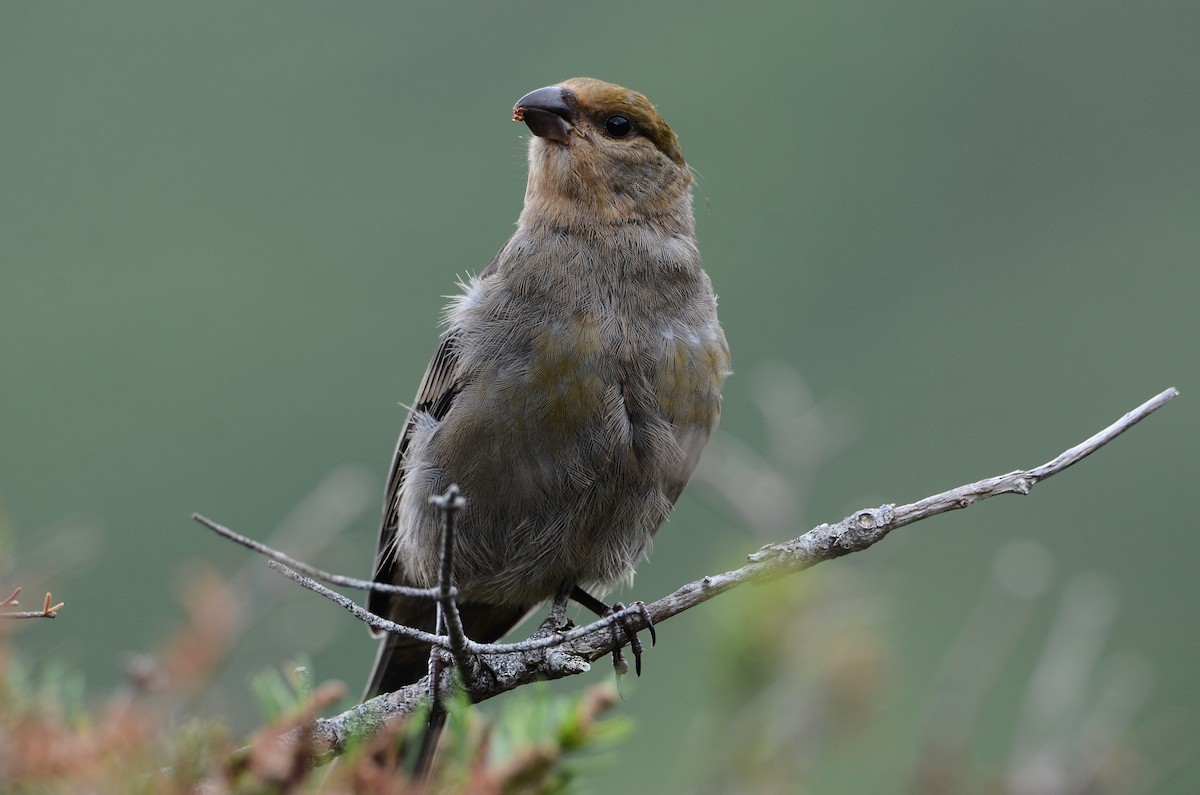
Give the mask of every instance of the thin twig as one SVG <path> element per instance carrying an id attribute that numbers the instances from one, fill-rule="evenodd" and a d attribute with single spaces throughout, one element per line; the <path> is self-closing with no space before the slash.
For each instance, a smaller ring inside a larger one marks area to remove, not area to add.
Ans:
<path id="1" fill-rule="evenodd" d="M 416 640 L 450 650 L 450 639 L 445 635 L 433 634 L 395 623 L 367 610 L 352 600 L 322 585 L 318 582 L 274 560 L 268 560 L 268 567 L 287 576 L 305 588 L 334 602 L 374 629 L 391 633 L 403 634 Z M 641 613 L 638 607 L 628 607 L 623 610 L 598 619 L 587 625 L 551 635 L 508 644 L 480 643 L 465 639 L 463 648 L 469 655 L 509 655 L 542 650 L 557 646 L 609 628 L 619 622 L 627 621 L 629 617 Z"/>
<path id="2" fill-rule="evenodd" d="M 15 611 L 17 612 L 0 613 L 0 619 L 32 619 L 45 618 L 52 619 L 57 617 L 56 611 L 49 612 L 41 611 Z"/>
<path id="3" fill-rule="evenodd" d="M 313 578 L 339 586 L 419 598 L 434 599 L 440 598 L 438 588 L 417 588 L 383 583 L 344 576 L 327 572 L 295 559 L 280 551 L 258 541 L 233 531 L 198 513 L 192 513 L 192 519 L 220 535 L 282 564 L 293 571 L 301 572 Z"/>
<path id="4" fill-rule="evenodd" d="M 456 541 L 455 533 L 457 512 L 466 506 L 466 500 L 461 495 L 457 485 L 451 485 L 444 494 L 431 497 L 429 501 L 438 508 L 443 518 L 443 539 L 438 591 L 439 606 L 449 640 L 451 654 L 463 675 L 469 677 L 471 662 L 466 652 L 467 639 L 454 597 L 453 576 Z"/>
<path id="5" fill-rule="evenodd" d="M 350 599 L 322 585 L 315 580 L 306 576 L 273 558 L 267 561 L 268 567 L 287 576 L 306 588 L 338 604 L 372 628 L 391 633 L 403 634 L 425 643 L 446 645 L 446 637 L 433 634 L 395 623 L 368 611 Z"/>
<path id="6" fill-rule="evenodd" d="M 452 483 L 444 494 L 431 496 L 428 501 L 436 507 L 442 519 L 442 544 L 438 588 L 438 607 L 435 631 L 440 635 L 444 633 L 448 639 L 452 656 L 461 676 L 468 681 L 473 678 L 475 670 L 474 659 L 467 654 L 465 648 L 467 640 L 455 600 L 454 585 L 454 559 L 456 547 L 456 515 L 467 504 L 456 485 Z M 431 647 L 428 670 L 430 706 L 425 729 L 414 769 L 414 778 L 420 782 L 428 776 L 447 716 L 443 693 L 440 688 L 445 662 L 437 647 Z"/>

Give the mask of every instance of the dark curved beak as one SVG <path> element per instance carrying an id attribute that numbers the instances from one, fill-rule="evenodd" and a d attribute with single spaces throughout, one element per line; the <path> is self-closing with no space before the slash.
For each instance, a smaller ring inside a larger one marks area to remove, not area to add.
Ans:
<path id="1" fill-rule="evenodd" d="M 564 144 L 569 142 L 572 129 L 577 116 L 575 109 L 577 98 L 574 92 L 561 86 L 549 86 L 531 92 L 520 99 L 513 108 L 513 121 L 523 121 L 534 135 Z"/>

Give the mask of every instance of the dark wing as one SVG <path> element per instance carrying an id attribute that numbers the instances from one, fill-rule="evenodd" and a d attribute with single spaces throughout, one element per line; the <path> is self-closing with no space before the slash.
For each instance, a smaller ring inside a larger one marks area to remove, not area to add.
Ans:
<path id="1" fill-rule="evenodd" d="M 458 346 L 461 338 L 458 329 L 452 327 L 444 334 L 426 371 L 397 443 L 388 478 L 374 571 L 375 581 L 396 584 L 411 584 L 404 570 L 404 561 L 397 558 L 394 543 L 398 525 L 398 495 L 406 473 L 406 455 L 419 413 L 439 421 L 447 415 L 463 385 L 459 368 Z M 388 636 L 381 644 L 364 698 L 395 690 L 425 676 L 430 647 L 398 634 Z M 484 604 L 459 604 L 460 616 L 468 636 L 483 643 L 497 640 L 522 619 L 529 609 L 524 606 L 499 606 Z M 370 592 L 367 604 L 370 611 L 398 623 L 431 632 L 435 631 L 436 610 L 434 602 Z M 479 276 L 484 277 L 494 272 L 498 266 L 499 254 Z"/>
<path id="2" fill-rule="evenodd" d="M 402 562 L 395 558 L 394 542 L 398 523 L 398 496 L 406 471 L 405 458 L 419 412 L 439 421 L 448 413 L 462 386 L 459 381 L 457 348 L 459 337 L 459 329 L 451 328 L 445 332 L 425 372 L 397 442 L 387 481 L 381 526 L 379 532 L 373 579 L 379 582 L 407 585 Z M 388 595 L 371 591 L 367 603 L 368 611 L 389 618 L 389 603 L 393 601 Z M 498 269 L 499 253 L 480 274 L 481 279 Z"/>
<path id="3" fill-rule="evenodd" d="M 398 523 L 398 495 L 406 471 L 405 458 L 408 446 L 415 428 L 418 413 L 426 414 L 435 420 L 441 420 L 449 410 L 461 387 L 457 380 L 457 358 L 456 349 L 458 334 L 456 329 L 450 329 L 443 336 L 422 380 L 415 400 L 409 411 L 395 449 L 388 477 L 376 555 L 373 580 L 393 584 L 407 584 L 401 564 L 396 558 L 394 544 Z M 389 595 L 373 591 L 368 596 L 367 608 L 372 612 L 385 617 L 389 616 L 389 605 L 392 599 Z"/>

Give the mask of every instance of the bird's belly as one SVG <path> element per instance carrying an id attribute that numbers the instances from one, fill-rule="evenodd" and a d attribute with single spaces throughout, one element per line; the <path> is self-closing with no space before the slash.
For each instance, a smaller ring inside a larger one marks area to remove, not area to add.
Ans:
<path id="1" fill-rule="evenodd" d="M 640 354 L 621 339 L 606 338 L 600 323 L 572 317 L 572 327 L 543 327 L 532 334 L 529 346 L 490 367 L 457 397 L 454 407 L 426 439 L 414 440 L 416 457 L 433 465 L 409 472 L 406 500 L 425 515 L 416 531 L 425 536 L 421 579 L 430 580 L 437 568 L 437 520 L 425 506 L 429 495 L 457 482 L 469 503 L 458 520 L 456 576 L 463 599 L 528 605 L 550 597 L 564 584 L 603 590 L 632 575 L 634 565 L 648 552 L 653 534 L 668 515 L 687 454 L 679 446 L 680 427 L 710 429 L 723 366 L 694 335 L 640 334 L 663 342 L 650 355 Z"/>
<path id="2" fill-rule="evenodd" d="M 462 473 L 464 492 L 473 496 L 473 510 L 463 517 L 460 586 L 466 599 L 471 591 L 526 603 L 549 597 L 564 583 L 606 588 L 629 575 L 648 549 L 654 531 L 670 511 L 658 469 L 641 465 L 636 444 L 650 418 L 633 420 L 626 411 L 620 383 L 592 369 L 568 365 L 556 368 L 552 380 L 544 372 L 530 377 L 551 381 L 534 389 L 505 390 L 500 400 L 508 416 L 484 446 L 488 452 Z"/>

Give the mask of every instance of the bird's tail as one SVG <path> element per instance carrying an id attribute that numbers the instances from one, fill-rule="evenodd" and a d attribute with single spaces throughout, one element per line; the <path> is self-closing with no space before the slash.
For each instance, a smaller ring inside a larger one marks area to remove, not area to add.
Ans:
<path id="1" fill-rule="evenodd" d="M 399 634 L 388 633 L 380 642 L 375 661 L 362 698 L 364 702 L 378 695 L 393 692 L 418 681 L 427 675 L 430 651 L 430 645 Z M 427 610 L 411 609 L 404 611 L 405 615 L 393 615 L 391 621 L 431 633 L 435 630 L 436 607 L 430 602 L 419 606 Z"/>
<path id="2" fill-rule="evenodd" d="M 429 673 L 430 645 L 399 634 L 390 633 L 383 638 L 363 697 L 363 702 L 380 694 L 393 692 L 421 680 Z M 518 624 L 530 611 L 529 607 L 465 603 L 458 606 L 467 638 L 482 643 L 495 642 Z M 390 617 L 394 622 L 432 633 L 435 629 L 437 611 L 433 601 L 396 599 Z M 430 709 L 429 722 L 413 770 L 414 778 L 423 778 L 431 766 L 445 721 L 444 709 Z"/>

